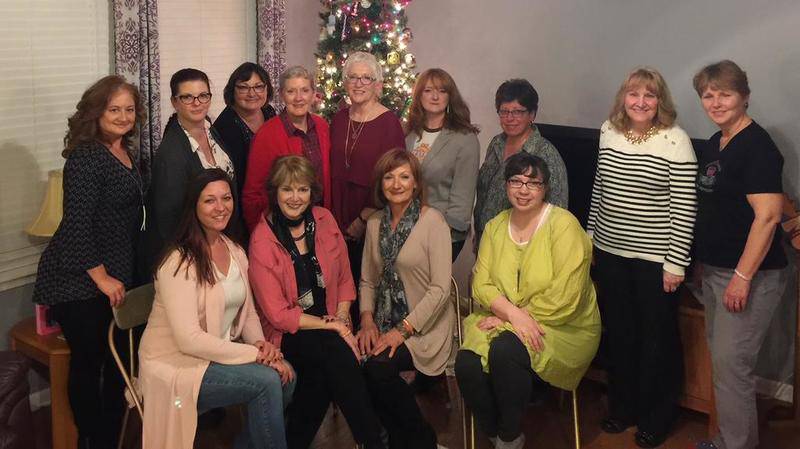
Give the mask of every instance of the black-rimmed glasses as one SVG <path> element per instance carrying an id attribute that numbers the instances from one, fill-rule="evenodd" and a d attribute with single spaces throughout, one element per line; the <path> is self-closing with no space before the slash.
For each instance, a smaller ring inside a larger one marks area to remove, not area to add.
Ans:
<path id="1" fill-rule="evenodd" d="M 197 96 L 189 94 L 184 94 L 176 96 L 176 97 L 182 104 L 189 105 L 193 104 L 196 99 L 199 103 L 204 104 L 209 102 L 212 97 L 212 93 L 204 92 Z"/>
<path id="2" fill-rule="evenodd" d="M 242 84 L 236 84 L 235 87 L 236 91 L 242 94 L 247 94 L 251 92 L 255 93 L 260 94 L 264 93 L 266 89 L 266 84 L 260 84 L 253 86 Z"/>
<path id="3" fill-rule="evenodd" d="M 355 84 L 359 82 L 363 85 L 370 85 L 377 80 L 375 77 L 369 76 L 364 76 L 348 75 L 344 78 L 350 83 Z"/>
<path id="4" fill-rule="evenodd" d="M 500 109 L 497 113 L 500 118 L 504 118 L 511 117 L 517 119 L 522 117 L 530 111 L 524 109 L 510 110 Z"/>
<path id="5" fill-rule="evenodd" d="M 509 186 L 513 188 L 518 189 L 524 186 L 529 190 L 533 191 L 534 190 L 542 190 L 544 186 L 544 182 L 538 181 L 529 181 L 525 182 L 518 179 L 508 179 L 507 182 Z"/>

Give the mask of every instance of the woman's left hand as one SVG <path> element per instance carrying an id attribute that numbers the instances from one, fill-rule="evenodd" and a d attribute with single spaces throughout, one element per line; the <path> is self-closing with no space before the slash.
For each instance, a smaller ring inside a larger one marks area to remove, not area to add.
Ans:
<path id="1" fill-rule="evenodd" d="M 282 385 L 285 385 L 295 379 L 295 374 L 293 370 L 288 363 L 284 360 L 277 360 L 269 364 L 269 366 L 276 370 L 280 376 Z"/>
<path id="2" fill-rule="evenodd" d="M 276 360 L 281 360 L 283 356 L 280 350 L 269 342 L 261 340 L 254 343 L 254 345 L 259 351 L 256 361 L 265 365 L 270 363 Z"/>
<path id="3" fill-rule="evenodd" d="M 667 271 L 663 271 L 663 290 L 668 293 L 675 292 L 680 285 L 684 281 L 684 276 L 679 276 L 671 273 Z"/>
<path id="4" fill-rule="evenodd" d="M 746 307 L 749 294 L 750 285 L 750 281 L 743 279 L 739 276 L 734 274 L 724 292 L 723 299 L 726 308 L 729 312 L 736 313 L 744 311 Z"/>
<path id="5" fill-rule="evenodd" d="M 505 322 L 499 318 L 495 316 L 487 316 L 478 321 L 477 326 L 480 330 L 487 332 L 501 325 Z"/>
<path id="6" fill-rule="evenodd" d="M 397 329 L 392 329 L 387 332 L 379 336 L 378 341 L 372 352 L 373 357 L 374 356 L 378 355 L 386 349 L 390 347 L 389 358 L 392 358 L 397 348 L 404 343 L 405 339 Z"/>

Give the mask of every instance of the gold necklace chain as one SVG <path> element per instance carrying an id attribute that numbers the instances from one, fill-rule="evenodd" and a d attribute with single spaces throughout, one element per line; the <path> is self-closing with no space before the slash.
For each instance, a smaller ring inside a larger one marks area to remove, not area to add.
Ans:
<path id="1" fill-rule="evenodd" d="M 346 135 L 345 150 L 345 166 L 348 170 L 351 165 L 350 163 L 352 155 L 355 152 L 358 140 L 367 121 L 361 122 L 356 127 L 352 127 L 353 120 L 348 116 L 348 127 Z M 351 131 L 351 127 L 356 129 L 352 129 L 352 133 L 353 141 L 352 146 L 350 145 Z"/>
<path id="2" fill-rule="evenodd" d="M 636 145 L 644 143 L 648 140 L 658 132 L 658 126 L 653 126 L 640 136 L 635 135 L 631 129 L 627 130 L 624 135 L 625 139 L 630 143 Z"/>

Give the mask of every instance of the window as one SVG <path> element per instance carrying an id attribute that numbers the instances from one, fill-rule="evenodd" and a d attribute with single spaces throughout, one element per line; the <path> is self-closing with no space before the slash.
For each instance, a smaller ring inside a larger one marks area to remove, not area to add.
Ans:
<path id="1" fill-rule="evenodd" d="M 97 79 L 110 73 L 110 49 L 109 0 L 1 0 L 0 5 L 0 271 L 0 290 L 6 290 L 33 281 L 39 256 L 47 241 L 30 239 L 23 230 L 38 213 L 43 197 L 49 170 L 62 168 L 65 160 L 61 157 L 67 117 L 72 114 L 83 91 Z"/>
<path id="2" fill-rule="evenodd" d="M 170 101 L 169 80 L 173 73 L 182 68 L 192 67 L 203 71 L 210 77 L 212 96 L 210 114 L 213 120 L 224 108 L 223 89 L 232 71 L 245 61 L 256 61 L 256 7 L 255 0 L 161 0 L 159 4 L 159 46 L 161 61 L 161 94 L 162 128 L 166 125 L 168 118 L 174 111 Z"/>

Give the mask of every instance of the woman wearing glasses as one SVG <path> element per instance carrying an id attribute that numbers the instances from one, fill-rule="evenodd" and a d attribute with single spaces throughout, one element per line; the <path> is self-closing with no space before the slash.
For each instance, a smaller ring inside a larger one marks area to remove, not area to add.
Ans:
<path id="1" fill-rule="evenodd" d="M 451 229 L 452 255 L 454 260 L 458 257 L 469 231 L 480 157 L 480 150 L 477 135 L 478 130 L 470 121 L 470 112 L 453 79 L 445 70 L 435 68 L 423 72 L 417 79 L 412 96 L 405 147 L 417 157 L 421 165 L 423 178 L 428 188 L 428 203 L 442 213 Z"/>
<path id="2" fill-rule="evenodd" d="M 250 62 L 244 62 L 231 75 L 223 91 L 226 107 L 214 122 L 213 127 L 219 134 L 229 152 L 235 173 L 239 175 L 236 181 L 237 195 L 241 197 L 251 140 L 264 123 L 276 115 L 274 108 L 267 103 L 273 98 L 273 88 L 268 74 L 264 68 L 257 64 Z"/>
<path id="3" fill-rule="evenodd" d="M 345 89 L 351 105 L 339 111 L 333 118 L 331 124 L 331 210 L 345 236 L 354 279 L 360 279 L 360 270 L 367 219 L 377 209 L 371 197 L 372 176 L 375 163 L 381 155 L 394 148 L 405 148 L 405 137 L 398 117 L 379 102 L 383 84 L 382 68 L 374 56 L 365 52 L 356 52 L 349 56 L 343 67 Z"/>
<path id="4" fill-rule="evenodd" d="M 273 162 L 280 157 L 292 155 L 303 156 L 311 162 L 322 190 L 320 197 L 324 207 L 330 207 L 330 136 L 328 124 L 322 117 L 312 114 L 311 110 L 315 95 L 314 76 L 302 66 L 293 66 L 282 72 L 279 81 L 279 95 L 286 107 L 278 116 L 268 121 L 253 138 L 243 192 L 243 213 L 246 225 L 251 232 L 262 219 L 263 212 L 269 208 L 269 201 L 266 186 Z"/>
<path id="5" fill-rule="evenodd" d="M 503 170 L 506 199 L 512 207 L 500 213 L 486 225 L 479 249 L 472 286 L 474 297 L 486 310 L 473 313 L 464 320 L 465 336 L 464 343 L 456 358 L 455 369 L 459 387 L 480 428 L 492 441 L 496 449 L 522 449 L 526 437 L 521 432 L 521 423 L 534 383 L 547 383 L 568 391 L 576 388 L 597 351 L 600 335 L 600 318 L 590 277 L 591 243 L 575 217 L 565 210 L 546 201 L 550 187 L 550 173 L 543 159 L 523 151 L 509 157 Z"/>
<path id="6" fill-rule="evenodd" d="M 138 267 L 140 282 L 149 282 L 152 278 L 155 260 L 169 240 L 173 237 L 179 223 L 180 213 L 188 183 L 204 169 L 221 168 L 232 180 L 236 179 L 233 163 L 218 133 L 213 129 L 207 116 L 212 96 L 207 75 L 201 71 L 190 67 L 176 71 L 170 79 L 171 101 L 175 111 L 167 123 L 162 140 L 152 163 L 151 180 L 147 200 L 147 220 L 144 240 L 140 246 Z M 232 225 L 238 229 L 238 220 L 232 220 Z"/>
<path id="7" fill-rule="evenodd" d="M 503 132 L 495 136 L 489 144 L 485 159 L 479 171 L 477 187 L 477 197 L 474 212 L 475 244 L 480 243 L 483 230 L 487 223 L 501 211 L 511 207 L 506 195 L 503 175 L 505 162 L 509 157 L 519 152 L 525 152 L 543 158 L 551 173 L 547 201 L 563 208 L 567 208 L 568 194 L 567 172 L 564 163 L 555 147 L 543 137 L 533 123 L 537 114 L 539 98 L 536 89 L 525 79 L 511 79 L 501 84 L 496 92 L 495 105 Z"/>
<path id="8" fill-rule="evenodd" d="M 666 437 L 677 413 L 676 402 L 681 390 L 683 368 L 677 320 L 678 302 L 676 291 L 689 264 L 696 205 L 695 181 L 697 165 L 690 139 L 675 123 L 676 113 L 666 82 L 658 72 L 649 68 L 638 68 L 629 74 L 619 89 L 609 118 L 601 127 L 598 164 L 593 189 L 587 230 L 594 242 L 595 277 L 601 296 L 609 357 L 608 382 L 609 414 L 601 423 L 601 429 L 608 433 L 619 433 L 636 424 L 635 443 L 641 447 L 657 447 Z"/>

